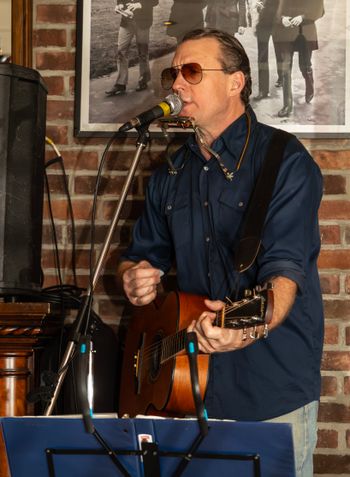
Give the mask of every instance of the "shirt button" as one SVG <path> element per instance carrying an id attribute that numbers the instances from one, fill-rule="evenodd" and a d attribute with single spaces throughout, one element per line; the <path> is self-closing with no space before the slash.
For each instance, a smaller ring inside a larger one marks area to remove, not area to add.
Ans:
<path id="1" fill-rule="evenodd" d="M 209 206 L 208 205 L 208 201 L 205 201 L 204 204 L 205 207 Z"/>
<path id="2" fill-rule="evenodd" d="M 168 204 L 170 205 L 167 205 L 167 210 L 172 210 L 172 205 Z"/>
<path id="3" fill-rule="evenodd" d="M 209 167 L 207 166 L 205 166 L 203 167 L 204 171 L 208 171 L 209 169 Z"/>
<path id="4" fill-rule="evenodd" d="M 210 242 L 210 237 L 206 237 L 205 241 L 206 239 L 206 242 Z"/>
<path id="5" fill-rule="evenodd" d="M 207 276 L 210 277 L 210 272 L 208 272 Z"/>
<path id="6" fill-rule="evenodd" d="M 239 208 L 240 207 L 243 207 L 244 203 L 242 201 L 238 203 Z"/>

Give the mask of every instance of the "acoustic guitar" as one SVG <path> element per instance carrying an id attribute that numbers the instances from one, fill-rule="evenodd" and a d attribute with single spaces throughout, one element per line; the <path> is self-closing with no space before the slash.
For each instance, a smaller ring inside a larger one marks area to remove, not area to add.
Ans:
<path id="1" fill-rule="evenodd" d="M 175 416 L 182 416 L 195 413 L 195 406 L 192 394 L 191 379 L 185 341 L 188 325 L 207 309 L 203 297 L 184 293 L 172 292 L 160 303 L 159 299 L 146 306 L 134 308 L 134 314 L 127 332 L 122 368 L 121 389 L 119 404 L 119 415 L 155 414 Z M 242 329 L 242 340 L 248 333 L 257 333 L 256 326 L 270 323 L 273 309 L 273 292 L 271 286 L 266 288 L 246 291 L 245 298 L 236 302 L 228 301 L 222 311 L 217 313 L 214 325 L 227 328 Z M 201 396 L 204 398 L 208 377 L 210 355 L 199 353 L 198 358 L 198 373 Z"/>

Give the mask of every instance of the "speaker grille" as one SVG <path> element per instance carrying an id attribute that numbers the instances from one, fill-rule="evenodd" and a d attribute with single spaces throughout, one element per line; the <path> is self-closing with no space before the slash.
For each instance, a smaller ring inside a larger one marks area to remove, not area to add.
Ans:
<path id="1" fill-rule="evenodd" d="M 41 255 L 44 167 L 46 104 L 47 91 L 39 74 L 34 70 L 15 65 L 5 64 L 0 66 L 0 295 L 21 295 L 39 291 L 41 287 Z"/>

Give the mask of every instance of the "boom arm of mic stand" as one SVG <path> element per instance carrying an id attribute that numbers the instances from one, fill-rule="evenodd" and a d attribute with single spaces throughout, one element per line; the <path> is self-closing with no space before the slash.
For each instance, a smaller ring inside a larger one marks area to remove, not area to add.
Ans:
<path id="1" fill-rule="evenodd" d="M 85 316 L 89 301 L 89 297 L 96 285 L 100 275 L 102 267 L 109 249 L 113 234 L 119 221 L 120 215 L 133 179 L 143 150 L 149 141 L 150 135 L 148 128 L 149 124 L 137 128 L 139 134 L 137 142 L 137 148 L 128 174 L 121 193 L 119 201 L 110 225 L 101 251 L 96 265 L 91 285 L 88 289 L 83 301 L 83 306 L 79 311 L 75 322 L 73 334 L 68 343 L 58 371 L 58 380 L 51 400 L 43 415 L 48 416 L 52 415 L 61 388 L 71 360 L 80 337 L 80 332 Z"/>

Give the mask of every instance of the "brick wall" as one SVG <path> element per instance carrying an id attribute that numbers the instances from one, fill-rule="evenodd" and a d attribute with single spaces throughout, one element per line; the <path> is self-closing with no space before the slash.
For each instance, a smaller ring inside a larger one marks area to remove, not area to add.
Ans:
<path id="1" fill-rule="evenodd" d="M 324 173 L 324 197 L 320 212 L 320 219 L 322 235 L 322 250 L 319 262 L 324 298 L 326 321 L 326 332 L 323 365 L 323 386 L 319 420 L 319 436 L 315 464 L 315 475 L 324 477 L 350 475 L 350 323 L 349 319 L 350 283 L 350 139 L 314 139 L 304 141 L 305 146 L 309 149 Z M 76 265 L 79 286 L 88 286 L 89 242 L 89 221 L 91 214 L 93 185 L 99 163 L 107 140 L 100 138 L 78 139 L 73 136 L 75 36 L 76 5 L 73 0 L 49 0 L 45 2 L 34 0 L 34 39 L 33 66 L 40 71 L 49 89 L 47 115 L 47 134 L 57 145 L 64 160 L 75 218 L 77 241 Z M 129 240 L 131 227 L 142 207 L 145 180 L 157 162 L 160 146 L 155 144 L 145 156 L 137 174 L 104 268 L 103 274 L 96 288 L 96 310 L 106 322 L 117 326 L 123 309 L 123 300 L 115 293 L 114 272 L 119 253 Z M 122 143 L 115 142 L 100 189 L 96 224 L 96 240 L 99 245 L 104 237 L 135 148 L 133 139 Z M 63 283 L 72 283 L 72 232 L 60 167 L 56 165 L 49 168 L 49 181 L 60 252 Z M 42 256 L 46 286 L 58 283 L 47 207 L 45 211 L 43 252 Z M 55 155 L 52 148 L 47 146 L 47 160 Z"/>

